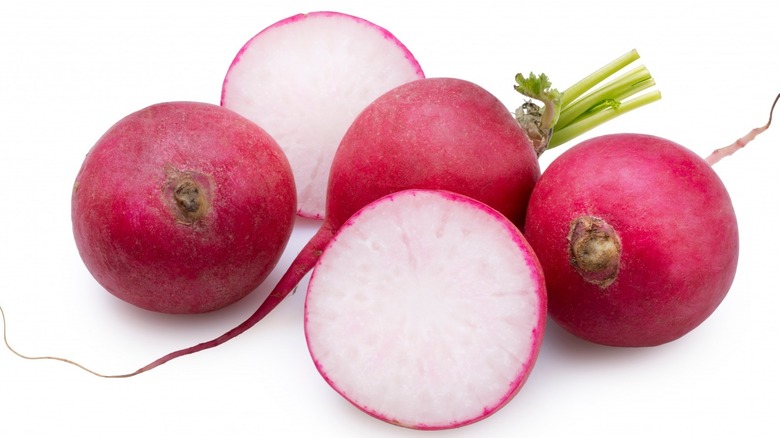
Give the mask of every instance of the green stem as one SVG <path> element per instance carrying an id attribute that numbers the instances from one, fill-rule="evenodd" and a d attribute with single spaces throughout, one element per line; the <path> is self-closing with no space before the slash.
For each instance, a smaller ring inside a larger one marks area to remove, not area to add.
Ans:
<path id="1" fill-rule="evenodd" d="M 638 93 L 656 85 L 649 71 L 643 66 L 639 66 L 605 83 L 611 77 L 638 59 L 640 54 L 635 50 L 631 50 L 582 79 L 561 93 L 552 88 L 548 77 L 544 74 L 537 76 L 532 73 L 527 78 L 521 74 L 516 75 L 516 90 L 527 97 L 541 101 L 545 106 L 541 119 L 518 108 L 516 116 L 521 125 L 539 128 L 536 133 L 538 138 L 539 132 L 546 133 L 545 138 L 535 141 L 534 145 L 538 154 L 564 143 L 620 115 L 660 99 L 661 95 L 657 90 L 629 100 Z"/>
<path id="2" fill-rule="evenodd" d="M 642 90 L 655 84 L 648 70 L 644 66 L 640 66 L 599 88 L 590 92 L 585 96 L 571 103 L 562 110 L 555 127 L 561 129 L 602 102 L 610 100 L 618 102 Z"/>
<path id="3" fill-rule="evenodd" d="M 661 93 L 656 90 L 630 100 L 622 101 L 619 106 L 615 107 L 606 108 L 591 115 L 575 121 L 559 130 L 555 131 L 548 145 L 548 149 L 555 147 L 567 142 L 580 135 L 612 119 L 628 112 L 656 101 L 661 98 Z"/>
<path id="4" fill-rule="evenodd" d="M 636 60 L 640 57 L 636 49 L 632 50 L 597 70 L 576 83 L 565 90 L 560 104 L 565 108 L 575 100 L 594 87 Z"/>

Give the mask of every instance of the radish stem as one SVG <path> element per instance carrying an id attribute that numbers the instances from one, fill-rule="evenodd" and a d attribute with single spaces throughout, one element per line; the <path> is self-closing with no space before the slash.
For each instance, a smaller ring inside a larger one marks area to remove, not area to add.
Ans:
<path id="1" fill-rule="evenodd" d="M 561 112 L 556 128 L 559 129 L 568 125 L 573 121 L 581 117 L 591 111 L 598 109 L 599 104 L 612 101 L 617 102 L 655 84 L 649 72 L 646 67 L 640 66 L 580 98 L 568 104 Z"/>
<path id="2" fill-rule="evenodd" d="M 660 99 L 662 94 L 656 90 L 633 99 L 622 101 L 619 105 L 605 108 L 599 108 L 599 110 L 575 120 L 570 124 L 555 132 L 548 146 L 548 149 L 558 146 L 604 123 L 630 111 L 646 105 Z"/>
<path id="3" fill-rule="evenodd" d="M 636 49 L 632 50 L 592 73 L 568 88 L 563 93 L 563 97 L 561 102 L 564 107 L 568 107 L 572 102 L 594 87 L 625 67 L 629 65 L 640 57 Z"/>
<path id="4" fill-rule="evenodd" d="M 539 155 L 545 150 L 558 146 L 622 114 L 660 99 L 661 94 L 656 90 L 632 99 L 636 94 L 656 85 L 647 67 L 641 66 L 637 67 L 600 86 L 604 82 L 638 59 L 640 54 L 635 50 L 631 50 L 577 82 L 562 93 L 552 88 L 549 78 L 544 74 L 538 76 L 532 73 L 527 78 L 521 74 L 516 75 L 516 90 L 529 98 L 541 101 L 544 105 L 543 110 L 527 102 L 515 112 L 518 122 L 528 131 L 529 126 L 535 131 L 529 134 Z"/>

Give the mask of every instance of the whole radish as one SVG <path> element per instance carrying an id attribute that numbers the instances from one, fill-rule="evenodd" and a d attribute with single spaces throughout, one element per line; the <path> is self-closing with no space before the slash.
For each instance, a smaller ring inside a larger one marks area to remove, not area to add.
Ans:
<path id="1" fill-rule="evenodd" d="M 574 335 L 599 344 L 633 347 L 654 346 L 670 342 L 690 332 L 711 315 L 727 294 L 735 276 L 739 249 L 737 220 L 727 189 L 710 165 L 745 144 L 768 127 L 768 123 L 728 147 L 718 150 L 705 160 L 679 144 L 660 137 L 638 134 L 619 134 L 600 136 L 578 144 L 557 157 L 543 173 L 530 199 L 524 233 L 537 254 L 545 272 L 549 297 L 549 312 L 552 318 Z"/>
<path id="2" fill-rule="evenodd" d="M 418 429 L 449 429 L 473 423 L 494 414 L 517 394 L 532 370 L 541 345 L 546 317 L 545 281 L 536 256 L 517 228 L 497 211 L 470 198 L 450 192 L 409 190 L 382 197 L 358 211 L 341 227 L 324 250 L 312 272 L 305 303 L 304 323 L 307 345 L 317 369 L 334 390 L 364 412 L 391 424 Z"/>
<path id="3" fill-rule="evenodd" d="M 328 183 L 328 214 L 323 228 L 334 230 L 359 209 L 382 196 L 401 190 L 411 188 L 451 190 L 477 199 L 495 208 L 519 226 L 524 220 L 525 206 L 540 172 L 538 161 L 526 134 L 499 100 L 482 88 L 471 82 L 450 78 L 429 78 L 400 86 L 378 98 L 360 114 L 346 133 L 334 158 Z"/>
<path id="4" fill-rule="evenodd" d="M 381 94 L 401 84 L 424 77 L 422 69 L 410 51 L 389 31 L 362 18 L 338 12 L 320 11 L 288 17 L 264 29 L 248 41 L 237 54 L 224 79 L 221 104 L 247 117 L 262 126 L 277 140 L 291 163 L 297 187 L 298 213 L 306 217 L 321 218 L 325 216 L 326 188 L 330 165 L 341 138 L 359 112 Z"/>
<path id="5" fill-rule="evenodd" d="M 86 267 L 100 284 L 117 297 L 145 309 L 169 313 L 198 313 L 219 309 L 244 297 L 257 287 L 277 263 L 291 234 L 295 213 L 295 190 L 290 166 L 276 142 L 257 125 L 234 112 L 216 105 L 194 102 L 170 102 L 150 106 L 127 116 L 110 128 L 89 151 L 76 178 L 72 194 L 72 220 L 75 242 Z"/>

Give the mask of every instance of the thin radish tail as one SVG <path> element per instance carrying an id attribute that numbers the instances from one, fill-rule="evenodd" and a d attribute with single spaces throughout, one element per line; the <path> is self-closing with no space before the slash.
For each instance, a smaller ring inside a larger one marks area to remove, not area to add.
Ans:
<path id="1" fill-rule="evenodd" d="M 209 341 L 169 353 L 131 373 L 111 375 L 96 372 L 74 361 L 60 357 L 48 356 L 28 356 L 20 353 L 9 345 L 6 334 L 5 315 L 0 307 L 3 326 L 3 339 L 7 348 L 14 354 L 24 359 L 33 360 L 51 360 L 63 362 L 75 366 L 96 376 L 106 378 L 123 378 L 132 377 L 153 369 L 174 359 L 218 346 L 234 338 L 251 328 L 266 316 L 292 292 L 304 277 L 314 266 L 319 259 L 322 252 L 334 235 L 333 228 L 326 222 L 315 234 L 298 254 L 269 295 L 261 304 L 256 311 L 243 322 L 220 336 Z"/>
<path id="2" fill-rule="evenodd" d="M 774 109 L 780 98 L 780 93 L 775 98 L 775 99 L 771 107 L 768 122 L 763 126 L 752 129 L 748 134 L 740 138 L 730 145 L 714 151 L 704 160 L 711 166 L 718 162 L 722 159 L 733 154 L 734 153 L 745 146 L 770 127 L 772 120 L 772 116 Z"/>

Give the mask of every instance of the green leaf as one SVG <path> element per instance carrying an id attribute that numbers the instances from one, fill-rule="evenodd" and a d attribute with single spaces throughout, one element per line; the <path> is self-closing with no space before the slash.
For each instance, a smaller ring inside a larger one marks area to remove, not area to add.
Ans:
<path id="1" fill-rule="evenodd" d="M 543 73 L 538 76 L 532 72 L 526 78 L 522 73 L 518 73 L 515 78 L 516 81 L 515 90 L 529 98 L 538 100 L 544 103 L 544 113 L 542 117 L 542 129 L 551 129 L 555 124 L 560 113 L 560 101 L 562 94 L 556 89 L 552 88 L 552 84 L 547 75 Z"/>

